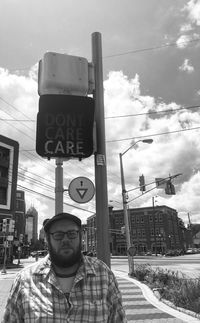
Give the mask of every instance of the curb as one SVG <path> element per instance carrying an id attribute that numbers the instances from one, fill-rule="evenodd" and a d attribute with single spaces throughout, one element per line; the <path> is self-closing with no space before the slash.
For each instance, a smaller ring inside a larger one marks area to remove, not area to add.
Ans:
<path id="1" fill-rule="evenodd" d="M 158 308 L 158 309 L 171 315 L 186 322 L 195 323 L 199 323 L 200 319 L 197 318 L 199 317 L 195 317 L 190 313 L 191 312 L 186 310 L 183 313 L 182 308 L 180 308 L 172 307 L 170 301 L 168 304 L 168 301 L 165 302 L 157 297 L 154 293 L 146 284 L 142 283 L 135 279 L 127 276 L 127 273 L 123 273 L 119 271 L 113 270 L 114 274 L 119 277 L 123 278 L 133 283 L 139 287 L 142 291 L 143 295 L 149 303 Z M 193 313 L 196 315 L 196 313 L 192 312 Z"/>
<path id="2" fill-rule="evenodd" d="M 199 314 L 184 308 L 175 306 L 173 303 L 168 300 L 167 301 L 164 297 L 163 299 L 160 294 L 158 289 L 153 289 L 153 292 L 156 298 L 161 301 L 167 305 L 180 312 L 182 312 L 186 314 L 194 317 L 198 319 L 199 319 L 199 323 L 200 321 L 200 316 Z"/>

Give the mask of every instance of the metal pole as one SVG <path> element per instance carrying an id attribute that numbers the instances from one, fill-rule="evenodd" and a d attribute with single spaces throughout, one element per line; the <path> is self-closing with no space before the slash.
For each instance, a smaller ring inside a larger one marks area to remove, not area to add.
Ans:
<path id="1" fill-rule="evenodd" d="M 155 249 L 155 253 L 157 257 L 157 245 L 156 232 L 155 217 L 155 210 L 154 197 L 152 197 L 153 211 L 153 217 L 154 231 L 154 235 Z"/>
<path id="2" fill-rule="evenodd" d="M 58 214 L 63 212 L 63 169 L 62 164 L 63 166 L 63 161 L 61 158 L 57 158 L 56 161 L 55 178 L 55 214 Z"/>
<path id="3" fill-rule="evenodd" d="M 126 237 L 127 251 L 127 253 L 131 245 L 130 236 L 130 232 L 128 214 L 127 203 L 126 192 L 124 175 L 122 159 L 122 155 L 121 153 L 119 154 L 120 162 L 121 180 L 122 192 L 123 208 L 124 214 L 124 218 Z M 129 275 L 130 274 L 132 273 L 132 270 L 131 265 L 132 261 L 131 257 L 128 252 Z"/>
<path id="4" fill-rule="evenodd" d="M 108 208 L 107 185 L 107 173 L 106 160 L 105 137 L 104 105 L 103 78 L 102 51 L 101 34 L 97 32 L 92 34 L 92 60 L 94 65 L 95 79 L 95 88 L 94 92 L 95 106 L 96 136 L 96 141 L 95 164 L 95 174 L 96 196 L 96 214 L 97 236 L 97 257 L 102 260 L 110 267 L 110 258 L 109 235 L 109 212 Z"/>
<path id="5" fill-rule="evenodd" d="M 4 258 L 3 267 L 1 273 L 2 274 L 6 274 L 7 273 L 6 268 L 7 254 L 7 238 L 5 235 L 4 244 Z"/>

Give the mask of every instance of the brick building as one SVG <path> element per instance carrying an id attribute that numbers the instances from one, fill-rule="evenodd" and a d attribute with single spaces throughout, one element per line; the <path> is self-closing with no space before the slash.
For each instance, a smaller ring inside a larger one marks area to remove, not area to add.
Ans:
<path id="1" fill-rule="evenodd" d="M 165 253 L 169 250 L 185 250 L 187 246 L 186 245 L 185 233 L 186 229 L 181 221 L 178 217 L 177 211 L 167 206 L 158 206 L 154 207 L 149 207 L 129 209 L 128 211 L 130 231 L 131 245 L 134 245 L 138 254 L 143 254 L 148 252 L 157 253 Z M 110 250 L 113 255 L 126 255 L 126 241 L 124 233 L 123 235 L 124 219 L 124 215 L 123 210 L 114 210 L 110 206 L 109 211 Z M 92 216 L 87 219 L 88 251 L 96 249 L 96 221 L 95 216 Z"/>

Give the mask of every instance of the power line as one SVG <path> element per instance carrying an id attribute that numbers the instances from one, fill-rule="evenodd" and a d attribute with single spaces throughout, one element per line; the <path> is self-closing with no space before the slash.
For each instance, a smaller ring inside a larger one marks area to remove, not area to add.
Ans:
<path id="1" fill-rule="evenodd" d="M 151 111 L 142 113 L 132 114 L 123 115 L 115 116 L 110 116 L 104 118 L 106 119 L 111 119 L 120 118 L 135 117 L 145 115 L 157 114 L 168 113 L 173 113 L 174 111 L 178 111 L 188 109 L 193 109 L 200 108 L 200 105 L 195 105 L 193 106 L 184 107 L 175 109 L 169 109 L 158 111 Z"/>
<path id="2" fill-rule="evenodd" d="M 159 133 L 155 134 L 151 134 L 140 136 L 125 138 L 121 139 L 111 140 L 106 141 L 107 143 L 111 143 L 115 142 L 131 140 L 136 139 L 144 138 L 149 137 L 147 138 L 157 136 L 170 134 L 182 132 L 194 130 L 199 130 L 200 128 L 200 127 L 193 127 L 195 128 L 182 129 L 174 131 Z"/>
<path id="3" fill-rule="evenodd" d="M 55 198 L 51 197 L 48 195 L 38 192 L 26 187 L 23 186 L 19 184 L 17 186 L 24 190 L 34 194 L 36 194 L 48 199 L 55 201 Z M 92 211 L 84 209 L 80 207 L 75 206 L 69 203 L 63 202 L 63 204 L 77 209 L 90 213 L 94 214 L 95 212 L 96 211 Z"/>
<path id="4" fill-rule="evenodd" d="M 103 56 L 103 59 L 111 58 L 121 56 L 132 54 L 144 52 L 149 51 L 151 51 L 168 47 L 177 46 L 177 42 L 172 42 L 174 43 L 170 43 L 158 46 L 144 48 L 142 49 L 137 49 L 124 52 L 110 55 Z M 196 38 L 198 39 L 195 39 L 179 42 L 179 44 L 184 44 L 189 43 L 196 42 L 200 40 L 200 38 Z"/>
<path id="5" fill-rule="evenodd" d="M 104 118 L 106 119 L 113 119 L 120 118 L 135 117 L 144 115 L 161 114 L 174 113 L 175 111 L 179 111 L 188 109 L 188 110 L 192 109 L 196 109 L 200 108 L 200 105 L 192 105 L 194 106 L 180 107 L 182 108 L 173 109 L 169 109 L 157 111 L 152 111 L 140 113 L 132 114 L 121 115 L 113 116 L 108 116 Z M 1 121 L 10 122 L 36 122 L 36 120 L 32 119 L 10 119 L 0 118 Z M 32 130 L 31 128 L 28 129 Z M 6 111 L 5 113 L 7 113 Z"/>
<path id="6" fill-rule="evenodd" d="M 105 55 L 104 54 L 103 59 L 107 59 L 115 57 L 123 56 L 126 55 L 139 53 L 151 51 L 158 50 L 164 48 L 170 47 L 177 46 L 177 42 L 173 42 L 171 43 L 165 44 L 157 46 L 148 47 L 139 49 L 137 49 L 126 51 L 119 53 L 109 55 Z M 11 72 L 19 71 L 23 71 L 30 70 L 31 66 L 27 67 L 24 67 L 12 69 L 7 69 Z M 179 42 L 179 44 L 187 44 L 197 42 L 200 40 L 200 38 L 196 38 L 196 39 L 187 40 Z"/>

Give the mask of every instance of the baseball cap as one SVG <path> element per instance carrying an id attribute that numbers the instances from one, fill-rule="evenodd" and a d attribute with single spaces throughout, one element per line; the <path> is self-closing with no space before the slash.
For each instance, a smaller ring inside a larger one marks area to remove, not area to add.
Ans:
<path id="1" fill-rule="evenodd" d="M 81 227 L 81 220 L 77 217 L 71 214 L 67 213 L 60 213 L 54 216 L 50 219 L 45 219 L 43 223 L 43 227 L 45 232 L 47 232 L 50 228 L 52 224 L 58 221 L 63 219 L 70 220 L 74 222 L 79 226 L 77 227 Z"/>

